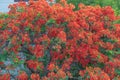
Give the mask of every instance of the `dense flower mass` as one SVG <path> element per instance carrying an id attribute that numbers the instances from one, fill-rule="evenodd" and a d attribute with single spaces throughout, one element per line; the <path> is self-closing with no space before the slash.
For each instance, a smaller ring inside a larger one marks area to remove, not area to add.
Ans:
<path id="1" fill-rule="evenodd" d="M 29 73 L 22 70 L 18 72 L 20 73 L 15 78 L 19 80 L 28 80 L 29 78 L 32 80 L 67 80 L 72 79 L 81 78 L 85 80 L 119 80 L 120 78 L 120 24 L 116 23 L 119 17 L 115 16 L 113 9 L 109 6 L 104 7 L 96 6 L 86 6 L 83 4 L 79 4 L 79 10 L 74 11 L 74 6 L 71 4 L 67 4 L 66 0 L 62 0 L 58 3 L 49 5 L 45 0 L 41 0 L 35 1 L 30 0 L 28 3 L 22 2 L 22 1 L 15 4 L 9 6 L 10 10 L 6 15 L 0 13 L 1 17 L 0 18 L 0 55 L 8 54 L 7 59 L 9 58 L 13 61 L 12 65 L 17 64 L 14 66 L 19 66 L 19 64 L 23 64 L 31 72 Z M 11 74 L 10 73 L 0 75 L 0 80 L 10 80 Z M 26 58 L 23 63 L 23 59 L 18 55 L 21 51 Z M 4 64 L 5 59 L 0 59 L 0 66 Z"/>

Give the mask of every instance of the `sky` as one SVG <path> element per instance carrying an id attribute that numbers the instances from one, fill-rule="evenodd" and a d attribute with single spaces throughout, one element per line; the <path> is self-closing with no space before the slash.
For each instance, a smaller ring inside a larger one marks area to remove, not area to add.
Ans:
<path id="1" fill-rule="evenodd" d="M 14 0 L 0 0 L 0 12 L 4 12 L 5 13 L 9 11 L 8 7 L 9 5 L 14 3 Z M 55 0 L 53 0 L 53 1 L 54 1 Z"/>
<path id="2" fill-rule="evenodd" d="M 13 4 L 14 2 L 14 0 L 0 0 L 0 12 L 8 12 L 9 11 L 8 6 L 9 4 Z"/>

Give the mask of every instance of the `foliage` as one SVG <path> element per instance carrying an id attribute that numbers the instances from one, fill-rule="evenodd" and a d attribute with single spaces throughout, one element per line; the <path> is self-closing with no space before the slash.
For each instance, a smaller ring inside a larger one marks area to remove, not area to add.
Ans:
<path id="1" fill-rule="evenodd" d="M 100 5 L 102 7 L 107 6 L 111 6 L 114 10 L 116 15 L 119 15 L 120 13 L 120 8 L 119 10 L 120 5 L 120 1 L 118 0 L 65 0 L 69 3 L 70 3 L 74 4 L 76 8 L 75 9 L 75 10 L 79 10 L 78 4 L 79 5 L 81 3 L 82 3 L 86 5 L 93 5 L 91 6 Z M 56 2 L 60 2 L 60 0 L 55 0 Z"/>
<path id="2" fill-rule="evenodd" d="M 97 6 L 87 6 L 83 4 L 79 4 L 79 10 L 73 10 L 75 7 L 71 4 L 67 4 L 66 0 L 61 0 L 60 3 L 50 5 L 44 0 L 40 0 L 35 2 L 30 0 L 28 3 L 22 2 L 17 3 L 9 6 L 10 10 L 6 15 L 0 14 L 0 56 L 0 66 L 4 65 L 4 61 L 7 59 L 11 60 L 13 64 L 10 64 L 15 67 L 19 66 L 19 64 L 23 64 L 25 66 L 29 69 L 30 73 L 26 71 L 20 70 L 18 74 L 14 79 L 23 80 L 29 80 L 27 79 L 36 80 L 67 80 L 72 79 L 72 80 L 76 79 L 93 80 L 105 80 L 120 79 L 120 25 L 115 22 L 120 18 L 117 16 L 115 16 L 114 11 L 110 6 L 103 7 Z M 0 75 L 0 80 L 10 80 L 11 74 L 9 73 Z M 19 53 L 23 53 L 26 58 L 24 59 L 20 58 Z M 5 69 L 8 69 L 8 66 L 4 66 Z"/>

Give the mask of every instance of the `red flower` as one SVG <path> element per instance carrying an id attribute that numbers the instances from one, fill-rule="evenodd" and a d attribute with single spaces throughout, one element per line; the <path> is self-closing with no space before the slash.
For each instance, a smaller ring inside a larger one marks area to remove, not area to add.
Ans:
<path id="1" fill-rule="evenodd" d="M 60 78 L 65 79 L 66 75 L 66 74 L 61 68 L 60 71 L 59 69 L 57 73 L 59 78 L 60 80 Z"/>
<path id="2" fill-rule="evenodd" d="M 49 38 L 56 37 L 58 33 L 58 29 L 56 28 L 50 28 L 48 32 L 48 36 L 51 37 Z"/>
<path id="3" fill-rule="evenodd" d="M 27 34 L 23 34 L 22 37 L 22 43 L 26 42 L 29 43 L 30 41 L 29 35 L 26 33 Z"/>
<path id="4" fill-rule="evenodd" d="M 64 42 L 66 42 L 66 33 L 64 31 L 60 31 L 57 36 L 59 38 Z"/>
<path id="5" fill-rule="evenodd" d="M 28 67 L 36 71 L 36 70 L 40 68 L 41 69 L 45 68 L 44 67 L 42 63 L 37 61 L 30 60 L 28 61 L 27 62 Z"/>
<path id="6" fill-rule="evenodd" d="M 18 80 L 28 80 L 28 74 L 27 76 L 26 72 L 20 72 L 20 73 L 17 77 Z"/>
<path id="7" fill-rule="evenodd" d="M 43 52 L 44 48 L 43 50 L 43 46 L 39 45 L 36 45 L 34 48 L 33 53 L 37 58 L 43 57 L 44 55 L 44 51 Z"/>
<path id="8" fill-rule="evenodd" d="M 49 70 L 51 71 L 55 69 L 55 64 L 54 63 L 50 63 L 48 67 L 48 71 Z"/>
<path id="9" fill-rule="evenodd" d="M 12 80 L 10 78 L 10 74 L 2 74 L 4 75 L 0 76 L 0 80 Z"/>
<path id="10" fill-rule="evenodd" d="M 91 67 L 87 67 L 86 70 L 80 71 L 79 73 L 82 77 L 86 77 L 86 78 L 86 79 L 84 80 L 88 80 L 89 79 L 90 80 L 110 80 L 110 77 L 103 71 L 99 68 L 97 67 L 93 68 Z M 90 76 L 88 77 L 90 78 L 88 78 L 87 77 Z M 102 76 L 101 77 L 101 75 L 102 75 Z"/>
<path id="11" fill-rule="evenodd" d="M 33 74 L 35 73 L 31 74 L 31 76 L 30 76 L 32 80 L 40 80 L 40 78 L 39 74 Z"/>

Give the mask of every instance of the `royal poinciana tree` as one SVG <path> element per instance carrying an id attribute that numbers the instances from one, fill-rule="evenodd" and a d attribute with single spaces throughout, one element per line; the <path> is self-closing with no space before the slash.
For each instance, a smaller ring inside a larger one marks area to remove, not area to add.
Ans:
<path id="1" fill-rule="evenodd" d="M 86 6 L 83 4 L 79 4 L 79 10 L 75 11 L 73 4 L 67 4 L 65 0 L 62 0 L 58 3 L 49 5 L 45 0 L 41 0 L 37 1 L 29 1 L 28 3 L 22 2 L 17 3 L 9 6 L 10 10 L 7 14 L 1 14 L 0 21 L 0 68 L 1 66 L 5 69 L 10 69 L 14 67 L 19 66 L 19 64 L 22 64 L 28 68 L 30 72 L 30 74 L 23 70 L 20 70 L 18 75 L 13 77 L 16 80 L 69 80 L 69 79 L 73 80 L 82 78 L 84 80 L 110 80 L 115 79 L 120 80 L 120 24 L 116 23 L 119 17 L 115 16 L 113 9 L 109 6 L 104 7 L 96 6 Z M 13 76 L 9 72 L 5 74 L 1 74 L 0 80 L 9 80 Z M 12 60 L 11 66 L 3 66 L 6 59 Z M 17 54 L 23 53 L 26 58 L 24 60 Z"/>

